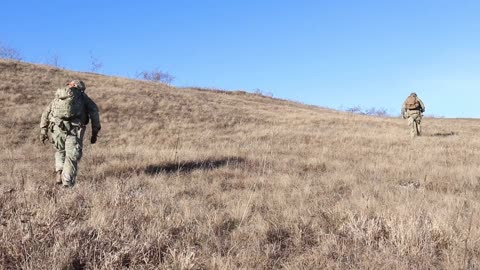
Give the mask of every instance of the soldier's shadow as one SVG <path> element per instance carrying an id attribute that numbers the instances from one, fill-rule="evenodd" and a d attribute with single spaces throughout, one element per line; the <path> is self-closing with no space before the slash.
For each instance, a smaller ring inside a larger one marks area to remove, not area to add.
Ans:
<path id="1" fill-rule="evenodd" d="M 452 132 L 440 132 L 432 134 L 429 136 L 436 137 L 444 137 L 455 136 L 459 134 L 456 132 L 450 131 Z"/>
<path id="2" fill-rule="evenodd" d="M 240 157 L 225 157 L 227 158 L 211 159 L 200 160 L 192 161 L 187 161 L 171 162 L 163 164 L 148 165 L 144 170 L 144 173 L 151 175 L 162 174 L 188 173 L 190 173 L 195 170 L 210 170 L 222 167 L 241 164 L 245 162 L 245 159 Z"/>

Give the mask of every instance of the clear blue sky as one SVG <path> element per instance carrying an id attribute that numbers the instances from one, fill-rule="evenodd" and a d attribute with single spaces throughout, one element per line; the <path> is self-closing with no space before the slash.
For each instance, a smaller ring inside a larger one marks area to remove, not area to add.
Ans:
<path id="1" fill-rule="evenodd" d="M 392 114 L 398 114 L 404 98 L 415 90 L 427 106 L 427 114 L 448 117 L 480 117 L 480 36 L 480 1 L 410 0 L 291 1 L 255 0 L 229 1 L 225 0 L 117 1 L 37 1 L 7 0 L 2 2 L 0 13 L 0 43 L 19 50 L 26 62 L 49 63 L 57 54 L 60 65 L 68 69 L 87 71 L 91 69 L 90 55 L 104 64 L 99 73 L 133 78 L 140 71 L 159 69 L 175 76 L 174 85 L 208 87 L 250 91 L 260 89 L 277 97 L 335 109 L 346 109 L 354 106 L 384 108 Z"/>

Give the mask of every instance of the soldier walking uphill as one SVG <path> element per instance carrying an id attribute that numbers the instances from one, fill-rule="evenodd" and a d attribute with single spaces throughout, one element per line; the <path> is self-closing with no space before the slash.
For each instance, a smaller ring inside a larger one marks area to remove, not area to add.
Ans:
<path id="1" fill-rule="evenodd" d="M 401 113 L 403 118 L 408 120 L 408 124 L 410 128 L 411 137 L 421 136 L 421 126 L 422 114 L 425 110 L 425 107 L 423 103 L 414 91 L 406 99 L 403 104 Z"/>
<path id="2" fill-rule="evenodd" d="M 101 128 L 100 124 L 98 107 L 85 93 L 85 84 L 79 80 L 75 80 L 68 83 L 66 87 L 57 89 L 54 98 L 44 111 L 42 115 L 40 124 L 41 132 L 40 138 L 44 144 L 48 137 L 48 131 L 51 135 L 51 141 L 55 148 L 55 169 L 56 175 L 55 179 L 56 183 L 65 187 L 72 187 L 76 184 L 77 166 L 82 156 L 83 140 L 87 124 L 91 119 L 92 132 L 91 141 L 92 145 L 96 142 L 98 133 Z"/>

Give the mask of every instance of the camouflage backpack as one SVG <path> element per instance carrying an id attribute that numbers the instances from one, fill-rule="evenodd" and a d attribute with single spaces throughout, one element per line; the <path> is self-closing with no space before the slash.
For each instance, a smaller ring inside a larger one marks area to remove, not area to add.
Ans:
<path id="1" fill-rule="evenodd" d="M 420 104 L 418 100 L 415 96 L 408 96 L 405 102 L 405 108 L 410 110 L 414 110 L 419 108 L 420 106 Z"/>
<path id="2" fill-rule="evenodd" d="M 55 97 L 55 105 L 53 109 L 53 117 L 57 119 L 66 120 L 72 120 L 80 117 L 84 111 L 85 106 L 84 99 L 82 91 L 74 87 L 70 88 L 68 87 L 66 88 L 60 88 L 56 90 Z"/>

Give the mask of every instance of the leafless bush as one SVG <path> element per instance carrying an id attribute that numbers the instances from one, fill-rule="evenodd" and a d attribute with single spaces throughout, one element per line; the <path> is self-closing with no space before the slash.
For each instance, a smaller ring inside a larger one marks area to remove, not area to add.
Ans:
<path id="1" fill-rule="evenodd" d="M 97 72 L 103 67 L 103 63 L 96 57 L 90 51 L 90 70 L 93 72 Z"/>
<path id="2" fill-rule="evenodd" d="M 16 49 L 9 47 L 0 43 L 0 58 L 21 61 L 22 59 L 20 52 Z"/>
<path id="3" fill-rule="evenodd" d="M 58 53 L 54 53 L 49 59 L 48 58 L 46 64 L 54 67 L 61 68 L 60 63 L 60 57 Z"/>
<path id="4" fill-rule="evenodd" d="M 268 97 L 273 97 L 273 93 L 271 92 L 264 91 L 258 88 L 256 88 L 255 90 L 254 88 L 254 92 L 253 90 L 254 94 L 255 94 Z"/>
<path id="5" fill-rule="evenodd" d="M 377 116 L 383 116 L 381 117 L 390 116 L 385 108 L 377 108 L 373 107 L 368 109 L 362 109 L 362 107 L 360 106 L 355 106 L 344 110 L 347 112 L 364 115 Z"/>
<path id="6" fill-rule="evenodd" d="M 159 82 L 167 84 L 171 84 L 175 78 L 175 77 L 170 74 L 166 72 L 160 71 L 156 69 L 152 71 L 143 71 L 138 74 L 137 77 L 144 80 L 155 82 Z"/>
<path id="7" fill-rule="evenodd" d="M 359 106 L 353 106 L 355 107 L 348 108 L 344 111 L 357 114 L 363 114 L 362 108 Z"/>
<path id="8" fill-rule="evenodd" d="M 372 107 L 372 108 L 366 110 L 365 113 L 366 115 L 379 116 L 388 116 L 387 110 L 384 108 L 376 108 Z"/>

